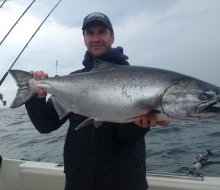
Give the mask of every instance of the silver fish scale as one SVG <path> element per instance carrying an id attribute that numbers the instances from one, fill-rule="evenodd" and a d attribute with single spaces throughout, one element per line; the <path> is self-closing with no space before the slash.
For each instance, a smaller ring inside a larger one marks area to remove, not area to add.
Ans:
<path id="1" fill-rule="evenodd" d="M 25 71 L 13 70 L 9 71 L 16 81 L 19 88 L 16 96 L 11 106 L 13 108 L 17 107 L 25 103 L 32 95 L 35 88 L 38 87 L 55 96 L 54 101 L 58 108 L 65 106 L 58 111 L 61 116 L 64 109 L 65 112 L 70 111 L 101 121 L 107 121 L 121 123 L 133 121 L 135 119 L 127 120 L 133 118 L 142 113 L 147 109 L 154 109 L 158 111 L 156 115 L 158 120 L 181 121 L 187 121 L 204 119 L 214 117 L 220 115 L 220 108 L 215 106 L 220 100 L 220 88 L 211 84 L 202 81 L 189 76 L 170 71 L 155 68 L 132 66 L 117 66 L 111 63 L 100 61 L 95 61 L 94 69 L 91 72 L 52 78 L 48 78 L 44 80 L 37 81 L 30 79 L 31 75 Z M 56 101 L 57 97 L 60 101 Z M 63 103 L 63 105 L 57 105 Z"/>
<path id="2" fill-rule="evenodd" d="M 164 91 L 170 84 L 175 75 L 172 72 L 168 73 L 160 72 L 160 70 L 154 70 L 141 67 L 119 66 L 100 71 L 95 71 L 87 73 L 66 76 L 59 80 L 59 78 L 49 78 L 41 81 L 39 87 L 43 84 L 43 89 L 49 93 L 53 94 L 60 99 L 68 102 L 70 106 L 69 109 L 73 110 L 75 113 L 82 114 L 89 117 L 93 117 L 98 120 L 104 121 L 127 122 L 127 119 L 134 117 L 138 114 L 143 113 L 148 108 L 161 107 L 161 98 L 163 95 Z M 45 84 L 49 85 L 45 88 Z"/>

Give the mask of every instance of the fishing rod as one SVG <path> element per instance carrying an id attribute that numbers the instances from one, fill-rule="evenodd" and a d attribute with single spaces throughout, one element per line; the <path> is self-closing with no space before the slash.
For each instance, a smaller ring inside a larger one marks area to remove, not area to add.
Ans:
<path id="1" fill-rule="evenodd" d="M 4 0 L 4 1 L 0 6 L 1 9 L 2 7 L 7 0 Z"/>
<path id="2" fill-rule="evenodd" d="M 5 36 L 0 43 L 0 46 L 6 38 L 15 26 L 17 23 L 18 25 L 18 22 L 23 16 L 31 6 L 35 1 L 36 0 L 34 0 L 23 13 L 15 23 L 9 31 Z"/>
<path id="3" fill-rule="evenodd" d="M 43 24 L 53 11 L 58 5 L 61 1 L 61 0 L 54 6 L 54 7 L 46 17 L 37 29 L 29 40 L 24 47 L 17 57 L 8 70 L 2 78 L 0 82 L 0 87 L 7 76 L 8 75 L 8 71 L 12 68 L 20 56 L 28 45 L 29 43 L 38 31 Z"/>

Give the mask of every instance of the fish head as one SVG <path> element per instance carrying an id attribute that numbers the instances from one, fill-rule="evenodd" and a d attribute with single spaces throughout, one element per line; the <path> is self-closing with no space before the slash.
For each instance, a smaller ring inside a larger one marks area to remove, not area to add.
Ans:
<path id="1" fill-rule="evenodd" d="M 162 107 L 164 114 L 173 119 L 177 120 L 188 121 L 205 119 L 214 117 L 220 115 L 220 107 L 218 103 L 220 102 L 220 88 L 214 85 L 192 78 L 180 79 L 172 83 L 165 91 L 162 100 Z"/>

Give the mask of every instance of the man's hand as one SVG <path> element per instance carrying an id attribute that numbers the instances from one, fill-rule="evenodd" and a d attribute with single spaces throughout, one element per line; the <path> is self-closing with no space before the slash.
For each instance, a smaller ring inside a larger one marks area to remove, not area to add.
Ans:
<path id="1" fill-rule="evenodd" d="M 35 80 L 40 80 L 44 79 L 48 77 L 48 74 L 43 72 L 44 71 L 37 71 L 35 72 L 33 71 L 28 72 L 32 75 Z M 38 95 L 37 98 L 43 98 L 47 96 L 47 93 L 45 91 L 40 88 L 36 88 L 35 91 Z"/>
<path id="2" fill-rule="evenodd" d="M 150 115 L 148 116 L 142 116 L 135 119 L 134 123 L 138 126 L 143 128 L 152 127 L 156 127 L 156 125 L 159 125 L 164 127 L 169 125 L 170 122 L 168 121 L 157 121 L 156 116 L 154 115 Z M 147 111 L 145 111 L 143 115 L 147 114 L 148 113 L 149 113 L 148 109 Z"/>

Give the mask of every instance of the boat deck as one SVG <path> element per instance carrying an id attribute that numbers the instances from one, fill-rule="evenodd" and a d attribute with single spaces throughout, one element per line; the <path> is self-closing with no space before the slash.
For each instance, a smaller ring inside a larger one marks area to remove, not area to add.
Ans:
<path id="1" fill-rule="evenodd" d="M 63 167 L 53 163 L 34 162 L 18 160 L 7 159 L 3 159 L 0 170 L 0 190 L 54 190 L 63 190 L 65 183 L 65 177 L 63 171 Z M 201 179 L 190 179 L 182 174 L 174 174 L 170 175 L 163 173 L 148 173 L 146 177 L 150 186 L 149 190 L 220 190 L 220 178 L 210 177 L 204 177 Z"/>

